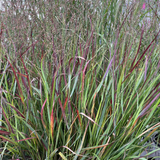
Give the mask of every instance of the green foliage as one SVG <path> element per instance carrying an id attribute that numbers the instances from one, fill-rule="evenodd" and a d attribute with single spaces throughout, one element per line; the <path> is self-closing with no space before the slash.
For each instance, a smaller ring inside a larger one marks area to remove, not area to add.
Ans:
<path id="1" fill-rule="evenodd" d="M 133 2 L 129 3 L 125 0 L 119 1 L 113 0 L 101 1 L 97 0 L 89 1 L 82 0 L 60 1 L 41 0 L 37 1 L 33 0 L 23 2 L 7 0 L 4 4 L 5 11 L 0 13 L 1 18 L 0 47 L 0 105 L 2 112 L 0 135 L 1 141 L 0 157 L 6 159 L 19 159 L 48 160 L 52 159 L 75 160 L 84 159 L 116 160 L 143 159 L 147 157 L 139 157 L 147 146 L 144 145 L 149 139 L 155 131 L 159 131 L 160 77 L 159 73 L 160 67 L 160 61 L 158 39 L 159 30 L 158 32 L 159 17 L 153 16 L 157 8 L 154 9 L 149 6 L 153 3 L 146 4 L 146 9 L 142 9 L 143 1 Z M 150 24 L 146 25 L 147 18 L 150 14 Z"/>

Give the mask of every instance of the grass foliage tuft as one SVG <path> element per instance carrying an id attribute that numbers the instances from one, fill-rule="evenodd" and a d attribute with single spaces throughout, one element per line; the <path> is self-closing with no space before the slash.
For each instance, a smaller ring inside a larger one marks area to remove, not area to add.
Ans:
<path id="1" fill-rule="evenodd" d="M 64 0 L 59 1 L 41 0 L 37 1 L 33 0 L 21 1 L 4 0 L 3 9 L 0 13 L 1 19 L 0 26 L 0 143 L 0 159 L 49 160 L 51 159 L 58 160 L 80 160 L 94 159 L 105 160 L 123 160 L 146 158 L 140 156 L 149 144 L 145 145 L 148 140 L 155 132 L 159 132 L 160 94 L 160 66 L 159 23 L 159 12 L 160 7 L 158 1 L 150 1 L 144 4 L 142 0 L 129 2 L 125 0 L 118 1 L 112 0 L 103 1 L 99 0 L 72 0 L 68 1 Z"/>

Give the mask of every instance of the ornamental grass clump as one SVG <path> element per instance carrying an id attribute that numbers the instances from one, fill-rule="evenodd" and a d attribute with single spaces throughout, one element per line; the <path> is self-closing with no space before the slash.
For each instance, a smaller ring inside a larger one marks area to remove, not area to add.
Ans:
<path id="1" fill-rule="evenodd" d="M 0 107 L 2 114 L 0 132 L 0 157 L 4 159 L 25 159 L 40 160 L 60 159 L 77 160 L 98 159 L 102 160 L 133 159 L 147 158 L 147 155 L 142 158 L 141 154 L 151 143 L 146 143 L 155 132 L 159 132 L 160 90 L 160 50 L 158 37 L 160 33 L 158 29 L 159 21 L 158 9 L 159 9 L 158 3 L 149 2 L 144 5 L 143 1 L 132 2 L 122 1 L 101 1 L 97 0 L 91 1 L 65 1 L 67 0 L 57 1 L 42 0 L 36 1 L 32 0 L 23 2 L 19 1 L 14 2 L 9 0 L 5 0 L 3 6 L 4 10 L 0 14 L 1 18 L 0 37 Z"/>

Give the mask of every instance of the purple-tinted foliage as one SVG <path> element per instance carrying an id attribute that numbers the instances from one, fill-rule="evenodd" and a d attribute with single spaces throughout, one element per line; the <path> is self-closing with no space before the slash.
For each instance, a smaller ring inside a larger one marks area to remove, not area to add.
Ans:
<path id="1" fill-rule="evenodd" d="M 159 31 L 155 37 L 147 47 L 143 52 L 139 59 L 136 63 L 131 69 L 130 67 L 130 71 L 128 75 L 127 75 L 122 83 L 128 78 L 136 67 L 137 67 L 141 60 L 144 56 L 145 54 L 151 46 L 156 39 L 160 32 L 160 29 Z M 138 53 L 138 52 L 137 51 L 137 53 Z"/>
<path id="2" fill-rule="evenodd" d="M 160 96 L 160 92 L 158 95 L 157 93 L 157 96 L 145 107 L 139 115 L 138 118 L 143 117 L 141 116 L 145 115 L 146 112 L 152 105 Z"/>
<path id="3" fill-rule="evenodd" d="M 147 72 L 148 60 L 148 56 L 146 56 L 145 67 L 144 78 L 144 82 L 146 79 Z"/>
<path id="4" fill-rule="evenodd" d="M 103 82 L 105 78 L 106 78 L 107 74 L 108 73 L 110 68 L 111 68 L 113 59 L 115 57 L 113 57 L 110 62 L 107 69 L 103 78 Z"/>

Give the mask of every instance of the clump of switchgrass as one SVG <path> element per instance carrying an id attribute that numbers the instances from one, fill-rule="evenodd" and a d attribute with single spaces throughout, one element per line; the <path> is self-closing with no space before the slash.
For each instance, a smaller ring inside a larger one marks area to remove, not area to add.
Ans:
<path id="1" fill-rule="evenodd" d="M 1 144 L 1 157 L 16 159 L 113 159 L 138 159 L 145 148 L 144 144 L 155 131 L 158 131 L 159 123 L 159 99 L 160 95 L 159 84 L 159 47 L 157 43 L 158 33 L 156 26 L 159 21 L 156 16 L 151 16 L 150 21 L 150 26 L 145 25 L 147 13 L 154 13 L 149 4 L 146 9 L 142 9 L 143 2 L 133 2 L 128 4 L 124 1 L 119 2 L 109 1 L 105 2 L 101 1 L 87 1 L 83 2 L 75 1 L 40 1 L 36 2 L 31 0 L 24 3 L 16 2 L 6 2 L 5 11 L 1 13 L 1 59 L 1 78 L 0 85 L 2 116 L 2 124 L 0 132 Z"/>

